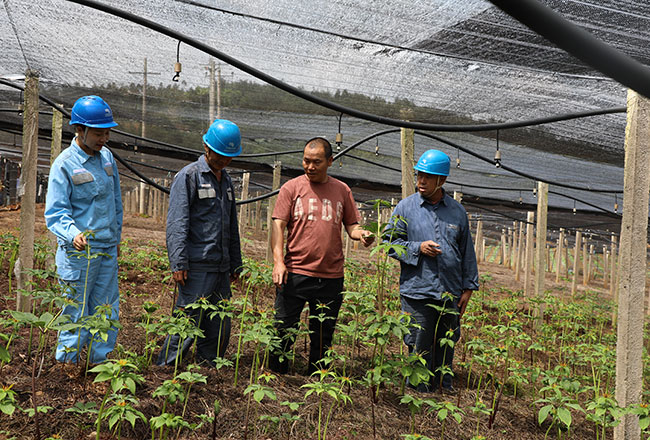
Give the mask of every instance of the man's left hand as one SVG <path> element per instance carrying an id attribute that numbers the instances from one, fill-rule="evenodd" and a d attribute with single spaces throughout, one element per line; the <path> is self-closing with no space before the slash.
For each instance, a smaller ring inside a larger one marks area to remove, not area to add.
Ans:
<path id="1" fill-rule="evenodd" d="M 468 304 L 472 294 L 472 290 L 464 290 L 458 302 L 459 313 L 459 317 L 460 319 L 463 315 Z"/>

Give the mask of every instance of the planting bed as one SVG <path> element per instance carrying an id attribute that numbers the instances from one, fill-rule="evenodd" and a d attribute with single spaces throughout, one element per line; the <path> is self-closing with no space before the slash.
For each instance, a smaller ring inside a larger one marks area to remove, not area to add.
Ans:
<path id="1" fill-rule="evenodd" d="M 457 395 L 418 393 L 404 387 L 405 376 L 414 379 L 421 370 L 417 360 L 409 359 L 399 338 L 406 331 L 397 296 L 398 267 L 390 260 L 384 265 L 381 254 L 360 250 L 351 252 L 346 275 L 346 297 L 339 321 L 331 364 L 313 377 L 304 376 L 307 352 L 304 333 L 298 336 L 292 371 L 287 375 L 273 375 L 264 366 L 269 347 L 273 345 L 272 320 L 274 289 L 270 282 L 270 266 L 263 261 L 267 237 L 245 230 L 242 243 L 247 275 L 234 285 L 232 302 L 219 312 L 233 314 L 232 335 L 226 356 L 215 368 L 193 367 L 191 355 L 176 367 L 159 368 L 150 363 L 167 331 L 181 324 L 169 319 L 175 291 L 170 283 L 164 244 L 164 226 L 146 218 L 126 217 L 120 260 L 120 289 L 121 293 L 119 345 L 110 362 L 94 367 L 58 364 L 54 360 L 55 326 L 44 329 L 39 343 L 39 329 L 49 325 L 32 319 L 32 340 L 27 316 L 9 314 L 15 307 L 15 279 L 9 277 L 11 256 L 18 236 L 19 212 L 0 212 L 0 347 L 9 344 L 10 359 L 0 369 L 0 439 L 47 438 L 78 439 L 100 438 L 267 439 L 475 439 L 612 438 L 611 425 L 620 412 L 613 400 L 616 333 L 611 328 L 612 307 L 607 294 L 596 290 L 582 291 L 574 298 L 569 298 L 566 281 L 559 284 L 547 277 L 548 296 L 538 301 L 524 298 L 511 270 L 492 264 L 481 264 L 481 291 L 475 293 L 463 321 L 462 336 L 456 347 L 454 379 Z M 37 226 L 37 258 L 43 263 L 47 256 L 41 206 Z M 383 317 L 376 313 L 375 299 L 384 275 L 387 311 Z M 38 300 L 35 316 L 42 319 L 50 303 Z M 542 302 L 545 306 L 544 319 L 535 321 L 533 311 Z M 627 409 L 641 414 L 643 423 L 648 420 L 646 406 Z M 51 278 L 37 280 L 42 291 L 55 284 Z"/>

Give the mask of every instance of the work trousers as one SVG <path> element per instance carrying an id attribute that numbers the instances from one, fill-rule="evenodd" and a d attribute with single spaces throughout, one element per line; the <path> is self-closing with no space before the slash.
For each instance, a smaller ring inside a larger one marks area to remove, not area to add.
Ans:
<path id="1" fill-rule="evenodd" d="M 460 337 L 460 329 L 458 311 L 458 298 L 450 299 L 445 301 L 433 299 L 413 299 L 401 295 L 402 312 L 410 314 L 414 322 L 422 328 L 411 328 L 409 334 L 405 336 L 404 341 L 408 348 L 410 353 L 416 352 L 421 354 L 433 376 L 429 384 L 425 383 L 419 384 L 417 390 L 422 391 L 429 391 L 439 387 L 451 388 L 453 380 L 453 375 L 448 373 L 443 375 L 437 370 L 443 365 L 451 369 L 454 355 L 454 348 L 447 345 L 440 347 L 439 340 L 446 337 L 449 330 L 453 330 L 452 342 L 456 343 Z"/>
<path id="2" fill-rule="evenodd" d="M 333 279 L 312 277 L 304 275 L 289 273 L 287 283 L 276 290 L 275 312 L 276 328 L 281 339 L 281 353 L 272 353 L 269 363 L 271 369 L 279 373 L 288 373 L 288 362 L 285 354 L 291 351 L 295 338 L 288 329 L 298 329 L 301 313 L 306 302 L 308 303 L 310 316 L 309 322 L 310 340 L 309 365 L 308 370 L 309 374 L 317 370 L 317 364 L 331 346 L 333 335 L 342 301 L 343 277 Z"/>
<path id="3" fill-rule="evenodd" d="M 72 322 L 78 322 L 84 318 L 95 313 L 97 306 L 104 305 L 110 306 L 109 317 L 114 320 L 118 320 L 119 310 L 118 271 L 117 258 L 117 247 L 91 249 L 91 259 L 86 258 L 86 253 L 75 250 L 71 247 L 63 247 L 59 246 L 55 257 L 58 276 L 63 287 L 65 296 L 74 300 L 75 304 L 64 306 L 62 313 L 69 316 Z M 117 328 L 113 327 L 108 332 L 107 340 L 103 340 L 98 334 L 93 338 L 88 328 L 74 329 L 70 331 L 59 332 L 58 342 L 55 356 L 57 361 L 78 363 L 78 351 L 87 345 L 90 347 L 90 363 L 97 363 L 104 362 L 109 354 L 114 348 L 117 336 Z"/>
<path id="4" fill-rule="evenodd" d="M 203 296 L 213 305 L 219 305 L 220 300 L 229 299 L 231 295 L 230 284 L 230 275 L 226 272 L 203 272 L 190 270 L 184 285 L 178 284 L 179 293 L 175 308 L 182 310 L 188 305 L 193 303 Z M 210 319 L 209 314 L 197 309 L 193 309 L 186 312 L 204 333 L 204 337 L 197 339 L 197 361 L 214 365 L 214 360 L 218 357 L 223 357 L 229 342 L 231 330 L 231 320 L 228 316 L 222 319 L 218 316 Z M 179 335 L 173 334 L 166 337 L 156 362 L 158 366 L 173 365 L 179 353 L 179 344 L 182 358 L 185 358 L 194 341 L 193 337 L 185 338 L 182 342 Z"/>

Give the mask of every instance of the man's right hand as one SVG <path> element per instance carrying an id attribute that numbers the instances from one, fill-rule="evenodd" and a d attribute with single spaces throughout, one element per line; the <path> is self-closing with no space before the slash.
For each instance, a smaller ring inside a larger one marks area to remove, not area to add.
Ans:
<path id="1" fill-rule="evenodd" d="M 74 238 L 72 243 L 74 248 L 79 251 L 83 251 L 88 243 L 86 238 L 84 234 L 82 233 L 78 233 Z"/>
<path id="2" fill-rule="evenodd" d="M 187 280 L 188 272 L 187 270 L 181 270 L 179 271 L 173 272 L 173 278 L 175 282 L 179 284 L 184 286 L 185 284 L 185 280 Z"/>
<path id="3" fill-rule="evenodd" d="M 288 272 L 284 263 L 280 262 L 273 265 L 272 278 L 274 283 L 277 288 L 281 288 L 287 281 L 288 276 Z"/>
<path id="4" fill-rule="evenodd" d="M 429 241 L 422 242 L 420 246 L 420 252 L 425 255 L 427 256 L 434 257 L 441 254 L 440 245 L 437 243 L 433 241 L 429 240 Z"/>

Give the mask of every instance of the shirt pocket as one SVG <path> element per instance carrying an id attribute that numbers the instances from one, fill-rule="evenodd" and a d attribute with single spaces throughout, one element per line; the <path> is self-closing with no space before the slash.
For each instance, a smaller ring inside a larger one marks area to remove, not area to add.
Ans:
<path id="1" fill-rule="evenodd" d="M 90 200 L 94 198 L 97 194 L 97 185 L 94 176 L 89 172 L 84 172 L 80 173 L 72 174 L 71 178 L 73 185 L 73 190 L 72 197 L 73 197 L 79 200 Z"/>

